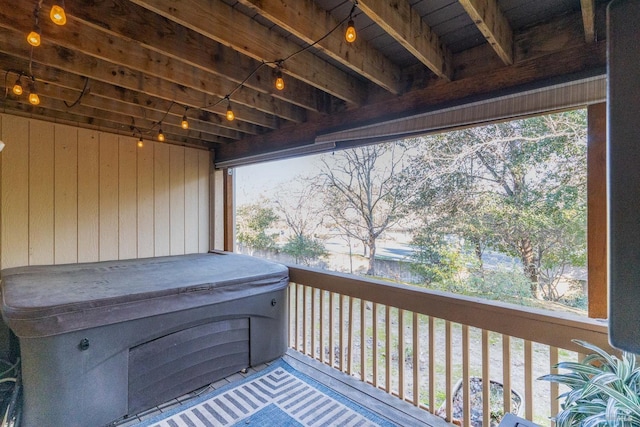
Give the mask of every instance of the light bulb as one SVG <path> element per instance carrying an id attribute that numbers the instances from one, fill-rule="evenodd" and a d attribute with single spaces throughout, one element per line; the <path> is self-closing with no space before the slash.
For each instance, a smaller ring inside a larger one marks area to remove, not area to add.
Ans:
<path id="1" fill-rule="evenodd" d="M 345 34 L 345 38 L 347 42 L 352 43 L 356 40 L 357 36 L 355 28 L 353 19 L 350 19 L 348 23 L 347 29 Z"/>
<path id="2" fill-rule="evenodd" d="M 185 130 L 189 128 L 189 124 L 185 113 L 182 118 L 181 125 L 182 129 L 186 129 Z"/>
<path id="3" fill-rule="evenodd" d="M 281 71 L 278 71 L 276 76 L 275 85 L 276 89 L 281 90 L 283 90 L 285 86 L 285 84 L 282 73 Z"/>
<path id="4" fill-rule="evenodd" d="M 235 115 L 232 109 L 230 103 L 227 108 L 226 117 L 228 121 L 232 121 L 235 119 Z"/>
<path id="5" fill-rule="evenodd" d="M 165 141 L 165 137 L 163 133 L 161 128 L 160 128 L 158 133 L 157 138 L 159 142 L 163 142 Z"/>
<path id="6" fill-rule="evenodd" d="M 58 2 L 51 7 L 50 17 L 53 22 L 58 25 L 66 25 L 66 15 L 64 9 L 64 1 L 60 1 L 58 5 Z"/>
<path id="7" fill-rule="evenodd" d="M 144 144 L 143 143 L 143 139 L 144 138 L 140 137 L 137 143 L 137 146 L 140 148 L 142 148 Z"/>
<path id="8" fill-rule="evenodd" d="M 41 40 L 40 31 L 38 27 L 35 27 L 34 30 L 29 33 L 27 37 L 27 40 L 29 44 L 35 47 L 39 46 L 41 44 Z"/>
<path id="9" fill-rule="evenodd" d="M 15 84 L 12 89 L 13 93 L 18 96 L 22 95 L 23 91 L 23 89 L 20 82 L 20 78 L 18 78 L 15 83 Z"/>
<path id="10" fill-rule="evenodd" d="M 39 105 L 40 101 L 38 94 L 34 92 L 31 92 L 29 95 L 29 102 L 33 105 Z"/>

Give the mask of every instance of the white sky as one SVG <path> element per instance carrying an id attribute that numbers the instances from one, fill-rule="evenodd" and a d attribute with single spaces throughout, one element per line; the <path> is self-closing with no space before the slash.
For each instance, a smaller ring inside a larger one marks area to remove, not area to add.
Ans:
<path id="1" fill-rule="evenodd" d="M 268 198 L 273 196 L 278 187 L 287 183 L 291 183 L 296 176 L 302 175 L 306 176 L 313 172 L 318 171 L 316 166 L 319 155 L 312 155 L 297 158 L 268 162 L 255 165 L 246 166 L 235 168 L 236 200 L 237 206 L 253 202 L 261 196 Z"/>

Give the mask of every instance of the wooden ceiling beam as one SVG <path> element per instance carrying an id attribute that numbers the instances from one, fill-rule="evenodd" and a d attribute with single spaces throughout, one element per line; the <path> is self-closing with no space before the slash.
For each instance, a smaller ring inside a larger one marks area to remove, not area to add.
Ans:
<path id="1" fill-rule="evenodd" d="M 250 134 L 258 134 L 264 131 L 262 127 L 236 119 L 231 123 L 224 118 L 226 113 L 226 104 L 213 105 L 220 101 L 220 97 L 210 97 L 198 91 L 155 77 L 146 75 L 133 70 L 57 46 L 52 46 L 44 41 L 34 52 L 34 62 L 45 64 L 58 69 L 88 77 L 94 80 L 116 85 L 124 88 L 171 102 L 201 110 L 203 116 L 213 113 L 210 117 L 218 116 L 212 122 L 226 128 Z M 30 50 L 26 44 L 22 42 L 23 32 L 19 33 L 3 28 L 0 21 L 0 39 L 8 42 L 0 44 L 0 52 L 27 60 L 30 56 Z M 238 116 L 256 110 L 249 110 L 235 104 L 234 110 Z M 278 127 L 274 122 L 272 128 Z"/>
<path id="2" fill-rule="evenodd" d="M 172 0 L 131 0 L 132 2 L 163 16 L 233 49 L 256 60 L 269 62 L 284 58 L 293 53 L 299 51 L 301 47 L 276 32 L 272 31 L 220 0 L 211 0 L 204 2 L 197 0 L 183 0 L 179 2 Z M 354 105 L 362 105 L 366 99 L 366 87 L 360 81 L 308 51 L 303 51 L 286 61 L 287 73 L 302 81 Z"/>
<path id="3" fill-rule="evenodd" d="M 37 63 L 32 65 L 33 71 L 37 77 L 37 81 L 50 85 L 58 86 L 69 91 L 65 98 L 59 98 L 71 103 L 79 97 L 86 85 L 85 96 L 79 101 L 86 105 L 87 97 L 92 97 L 92 107 L 101 108 L 101 99 L 118 101 L 117 111 L 125 111 L 135 117 L 147 118 L 156 117 L 161 117 L 167 112 L 170 102 L 97 81 L 86 78 L 49 67 Z M 218 136 L 232 140 L 240 139 L 246 134 L 221 127 L 208 121 L 203 121 L 195 116 L 195 109 L 187 113 L 190 129 L 204 133 Z M 28 62 L 19 58 L 0 53 L 0 70 L 27 70 Z M 169 110 L 167 117 L 175 123 L 180 123 L 185 109 L 177 105 Z M 24 78 L 22 83 L 26 84 Z"/>
<path id="4" fill-rule="evenodd" d="M 46 121 L 60 122 L 85 128 L 91 128 L 110 131 L 118 134 L 138 137 L 141 135 L 128 125 L 120 120 L 126 116 L 120 116 L 116 114 L 106 115 L 102 114 L 89 108 L 80 109 L 72 113 L 66 110 L 66 105 L 61 101 L 41 96 L 41 103 L 37 106 L 30 105 L 26 99 L 7 99 L 4 104 L 11 109 L 12 114 L 19 113 L 24 116 L 40 118 Z M 222 144 L 215 141 L 207 141 L 189 137 L 179 133 L 167 132 L 163 129 L 165 136 L 165 142 L 170 143 L 186 144 L 196 147 L 211 149 Z M 142 139 L 155 139 L 156 134 L 144 134 Z"/>
<path id="5" fill-rule="evenodd" d="M 315 46 L 332 58 L 390 92 L 397 95 L 402 92 L 400 82 L 401 72 L 399 67 L 395 65 L 367 42 L 359 40 L 355 43 L 347 43 L 344 36 L 345 21 L 342 26 L 329 12 L 319 7 L 313 0 L 284 0 L 274 1 L 252 0 L 239 0 L 240 3 L 308 43 L 312 44 L 320 40 Z"/>
<path id="6" fill-rule="evenodd" d="M 498 92 L 524 85 L 578 73 L 584 73 L 590 70 L 604 73 L 606 65 L 606 42 L 596 42 L 553 52 L 544 56 L 518 62 L 510 66 L 503 66 L 478 74 L 444 84 L 438 84 L 414 91 L 378 104 L 370 104 L 359 109 L 320 118 L 303 124 L 274 131 L 267 134 L 252 136 L 232 144 L 221 146 L 216 149 L 216 161 L 220 162 L 242 158 L 249 155 L 263 154 L 310 144 L 314 142 L 317 135 L 349 127 L 393 119 L 413 112 L 417 113 L 429 109 L 437 109 L 439 105 Z"/>
<path id="7" fill-rule="evenodd" d="M 357 7 L 383 29 L 440 78 L 450 82 L 452 77 L 451 54 L 446 47 L 440 42 L 438 37 L 424 21 L 407 0 L 359 0 Z"/>
<path id="8" fill-rule="evenodd" d="M 587 43 L 591 43 L 596 40 L 595 23 L 595 15 L 596 9 L 595 4 L 595 0 L 581 0 L 581 9 L 583 21 L 585 40 Z"/>
<path id="9" fill-rule="evenodd" d="M 474 22 L 482 34 L 505 64 L 509 65 L 513 64 L 513 32 L 507 19 L 499 7 L 496 0 L 459 0 L 459 2 Z"/>
<path id="10" fill-rule="evenodd" d="M 217 75 L 235 84 L 241 83 L 243 79 L 258 67 L 260 63 L 204 36 L 126 0 L 115 0 L 97 5 L 94 0 L 76 0 L 73 4 L 70 12 L 74 19 L 80 20 L 87 25 L 93 25 L 113 35 L 120 35 L 137 42 L 145 47 Z M 245 82 L 244 86 L 286 102 L 315 112 L 328 113 L 326 106 L 318 102 L 321 92 L 294 78 L 289 79 L 285 92 L 275 90 L 273 70 L 266 66 L 258 69 L 250 79 Z"/>
<path id="11" fill-rule="evenodd" d="M 162 78 L 171 82 L 222 98 L 233 91 L 238 86 L 216 75 L 198 68 L 186 67 L 184 63 L 126 40 L 119 36 L 108 34 L 96 28 L 84 25 L 70 15 L 64 28 L 59 28 L 49 20 L 40 23 L 43 34 L 43 42 L 53 43 L 71 50 L 82 53 L 157 77 Z M 256 109 L 262 112 L 296 122 L 306 121 L 305 110 L 248 88 L 243 88 L 234 93 L 234 103 L 243 105 L 249 109 Z M 18 30 L 30 27 L 33 18 L 27 14 L 32 5 L 21 3 L 10 11 L 0 10 L 0 21 L 8 21 L 6 27 Z M 265 120 L 263 114 L 256 112 L 247 112 L 241 116 L 243 120 L 266 127 L 276 128 L 269 119 Z M 48 15 L 48 7 L 43 7 L 41 13 Z"/>

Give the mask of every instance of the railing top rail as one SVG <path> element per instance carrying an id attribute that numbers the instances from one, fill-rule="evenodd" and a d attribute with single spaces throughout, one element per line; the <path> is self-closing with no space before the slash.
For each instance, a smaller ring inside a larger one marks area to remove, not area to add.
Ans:
<path id="1" fill-rule="evenodd" d="M 611 350 L 608 341 L 608 322 L 580 317 L 576 315 L 533 308 L 430 290 L 408 285 L 392 283 L 379 280 L 359 277 L 347 274 L 326 271 L 300 266 L 289 266 L 290 282 L 313 287 L 430 316 L 515 337 L 575 351 L 584 352 L 583 348 L 570 341 L 574 339 L 587 341 L 607 350 Z"/>

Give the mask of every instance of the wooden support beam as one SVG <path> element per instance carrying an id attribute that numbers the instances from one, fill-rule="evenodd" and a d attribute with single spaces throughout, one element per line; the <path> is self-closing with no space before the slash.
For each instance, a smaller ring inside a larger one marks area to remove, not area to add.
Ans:
<path id="1" fill-rule="evenodd" d="M 256 21 L 220 0 L 211 0 L 207 2 L 196 0 L 184 0 L 178 3 L 172 0 L 131 0 L 132 2 L 163 16 L 181 25 L 228 46 L 256 60 L 270 62 L 287 56 L 300 50 L 301 46 L 292 42 L 279 34 L 261 25 Z M 360 105 L 366 100 L 366 88 L 362 83 L 310 52 L 304 51 L 286 61 L 286 69 L 289 74 L 313 86 L 352 104 Z"/>
<path id="2" fill-rule="evenodd" d="M 393 94 L 400 94 L 400 69 L 367 42 L 359 40 L 355 43 L 350 44 L 345 41 L 344 32 L 340 29 L 330 32 L 340 24 L 330 13 L 319 7 L 313 0 L 281 0 L 276 2 L 272 1 L 252 0 L 238 0 L 242 4 L 310 44 L 320 40 L 315 46 L 335 60 L 352 69 Z"/>
<path id="3" fill-rule="evenodd" d="M 587 43 L 591 43 L 595 41 L 595 13 L 596 9 L 595 4 L 595 0 L 580 0 L 583 20 L 585 40 Z"/>
<path id="4" fill-rule="evenodd" d="M 45 20 L 40 25 L 44 34 L 43 43 L 54 44 L 70 50 L 72 54 L 81 53 L 159 78 L 166 80 L 177 85 L 206 93 L 219 100 L 234 90 L 238 86 L 212 73 L 197 68 L 187 67 L 180 61 L 126 40 L 119 36 L 115 36 L 93 27 L 87 26 L 70 17 L 65 27 L 65 31 L 59 31 L 50 20 Z M 237 113 L 238 119 L 250 122 L 264 127 L 277 128 L 276 121 L 266 117 L 278 113 L 281 118 L 299 123 L 306 119 L 305 111 L 298 107 L 244 87 L 233 93 L 234 105 L 244 105 L 243 114 Z M 0 9 L 0 24 L 5 28 L 19 31 L 32 25 L 32 17 L 28 15 L 32 5 L 21 3 L 10 11 Z M 83 74 L 80 67 L 76 73 Z M 48 13 L 44 6 L 42 13 Z M 67 59 L 72 62 L 72 57 Z"/>
<path id="5" fill-rule="evenodd" d="M 507 66 L 513 64 L 513 33 L 508 21 L 500 9 L 496 0 L 459 0 L 460 3 L 489 43 L 498 55 Z"/>
<path id="6" fill-rule="evenodd" d="M 357 7 L 382 28 L 440 78 L 449 81 L 452 77 L 451 54 L 448 50 L 440 41 L 438 37 L 422 19 L 407 0 L 399 0 L 391 2 L 387 0 L 359 0 Z"/>
<path id="7" fill-rule="evenodd" d="M 292 127 L 271 132 L 268 134 L 249 137 L 217 149 L 216 161 L 221 162 L 253 155 L 288 149 L 313 143 L 317 135 L 345 128 L 393 119 L 402 115 L 415 114 L 427 110 L 436 109 L 441 105 L 470 98 L 515 88 L 519 86 L 587 71 L 604 73 L 606 65 L 606 46 L 604 42 L 597 42 L 589 45 L 584 44 L 530 60 L 525 60 L 510 66 L 505 66 L 487 71 L 481 75 L 475 75 L 459 80 L 427 87 L 421 90 L 416 90 L 393 99 L 311 121 Z"/>
<path id="8" fill-rule="evenodd" d="M 187 88 L 160 78 L 147 75 L 143 73 L 80 53 L 43 42 L 38 48 L 37 53 L 34 57 L 35 64 L 41 63 L 69 73 L 78 73 L 89 78 L 151 96 L 170 102 L 174 101 L 181 105 L 200 109 L 204 116 L 211 112 L 209 121 L 225 128 L 239 131 L 248 134 L 258 134 L 262 132 L 263 128 L 254 124 L 245 122 L 239 119 L 230 122 L 225 119 L 226 105 L 221 104 L 213 105 L 221 99 L 217 97 L 209 97 L 194 89 Z M 0 39 L 9 41 L 0 45 L 0 52 L 20 58 L 29 61 L 30 51 L 27 44 L 22 42 L 22 33 L 4 28 L 0 22 Z M 238 116 L 257 112 L 254 110 L 241 108 L 241 106 L 234 106 L 234 110 Z M 161 119 L 163 115 L 158 115 L 157 120 Z"/>
<path id="9" fill-rule="evenodd" d="M 73 19 L 81 20 L 84 24 L 94 26 L 114 36 L 125 36 L 147 48 L 179 60 L 228 80 L 234 84 L 239 84 L 245 77 L 258 68 L 260 63 L 204 36 L 126 0 L 117 0 L 101 3 L 99 8 L 93 0 L 76 0 L 73 5 Z M 287 89 L 285 93 L 278 91 L 273 84 L 273 70 L 268 67 L 262 67 L 256 71 L 250 79 L 244 82 L 244 86 L 311 111 L 327 113 L 326 106 L 318 103 L 319 91 L 293 78 L 287 80 Z"/>
<path id="10" fill-rule="evenodd" d="M 225 168 L 223 171 L 223 189 L 224 193 L 223 198 L 224 202 L 224 250 L 226 251 L 233 252 L 235 244 L 235 200 L 234 179 L 233 174 L 234 170 Z"/>
<path id="11" fill-rule="evenodd" d="M 592 318 L 607 318 L 608 314 L 607 247 L 607 193 L 606 182 L 607 178 L 606 167 L 606 102 L 588 106 L 587 166 L 588 216 L 587 234 L 588 238 L 588 315 Z"/>

